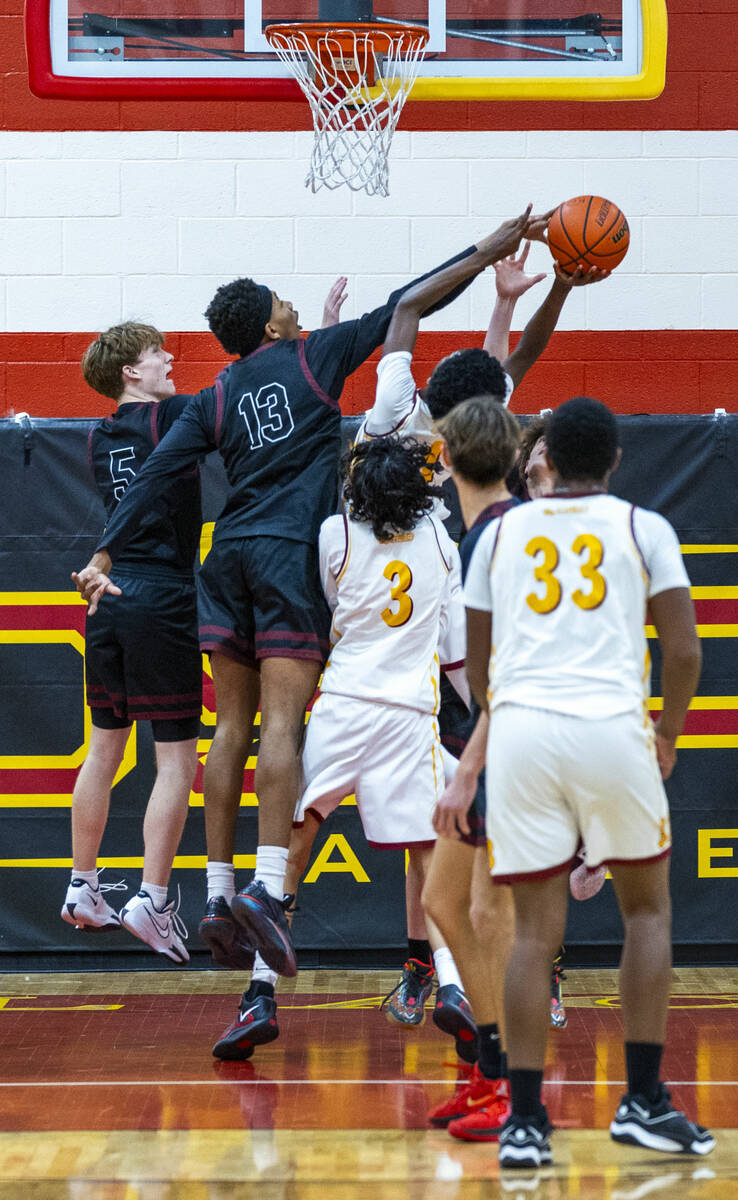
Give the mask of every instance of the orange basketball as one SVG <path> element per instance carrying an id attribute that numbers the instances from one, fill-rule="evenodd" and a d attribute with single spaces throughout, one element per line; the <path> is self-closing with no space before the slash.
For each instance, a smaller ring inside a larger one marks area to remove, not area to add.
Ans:
<path id="1" fill-rule="evenodd" d="M 550 219 L 547 231 L 549 248 L 552 255 L 567 274 L 573 274 L 579 263 L 609 270 L 617 266 L 622 260 L 627 252 L 629 244 L 629 227 L 626 217 L 614 203 L 599 196 L 579 196 L 562 203 Z"/>

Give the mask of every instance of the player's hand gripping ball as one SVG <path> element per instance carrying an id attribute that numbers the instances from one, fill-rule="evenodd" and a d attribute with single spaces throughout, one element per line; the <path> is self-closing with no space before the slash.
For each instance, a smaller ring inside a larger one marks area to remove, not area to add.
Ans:
<path id="1" fill-rule="evenodd" d="M 579 196 L 564 202 L 556 209 L 547 226 L 547 241 L 551 254 L 567 274 L 573 274 L 580 263 L 610 271 L 620 263 L 627 252 L 629 244 L 629 227 L 626 217 L 614 203 L 599 196 Z"/>

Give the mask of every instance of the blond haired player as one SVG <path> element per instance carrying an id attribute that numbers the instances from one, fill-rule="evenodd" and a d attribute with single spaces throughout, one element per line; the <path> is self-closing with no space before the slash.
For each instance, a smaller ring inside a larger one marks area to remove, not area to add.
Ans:
<path id="1" fill-rule="evenodd" d="M 469 680 L 476 699 L 490 711 L 487 763 L 487 827 L 494 883 L 512 885 L 517 930 L 506 977 L 505 1010 L 512 1113 L 500 1136 L 500 1166 L 534 1168 L 551 1163 L 548 1115 L 540 1100 L 549 1011 L 549 964 L 563 937 L 567 910 L 569 868 L 582 841 L 588 866 L 609 865 L 626 933 L 620 973 L 628 1086 L 610 1128 L 612 1139 L 670 1153 L 707 1154 L 715 1145 L 710 1133 L 671 1107 L 669 1093 L 659 1079 L 669 998 L 671 957 L 669 874 L 670 836 L 668 803 L 662 782 L 674 769 L 676 743 L 699 678 L 701 658 L 687 576 L 673 529 L 662 516 L 607 495 L 609 477 L 620 459 L 615 418 L 604 405 L 582 396 L 555 409 L 546 433 L 549 460 L 555 470 L 553 494 L 512 510 L 487 528 L 477 544 L 465 581 Z M 663 708 L 657 724 L 652 726 L 647 704 L 649 654 L 643 625 L 647 605 L 661 645 Z"/>

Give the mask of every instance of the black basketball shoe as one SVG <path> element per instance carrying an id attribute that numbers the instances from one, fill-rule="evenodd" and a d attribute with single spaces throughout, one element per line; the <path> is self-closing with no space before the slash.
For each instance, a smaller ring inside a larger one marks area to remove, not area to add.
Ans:
<path id="1" fill-rule="evenodd" d="M 248 940 L 261 955 L 265 963 L 274 971 L 283 976 L 294 977 L 297 973 L 296 955 L 286 914 L 295 899 L 291 896 L 278 899 L 271 896 L 261 881 L 255 880 L 231 900 L 231 910 L 236 920 L 246 931 Z"/>
<path id="2" fill-rule="evenodd" d="M 201 939 L 208 945 L 214 962 L 223 967 L 235 970 L 252 970 L 256 953 L 247 940 L 244 932 L 234 918 L 227 901 L 222 895 L 208 900 L 206 912 L 199 925 L 198 930 Z"/>
<path id="3" fill-rule="evenodd" d="M 649 1102 L 644 1096 L 636 1094 L 626 1094 L 622 1097 L 614 1119 L 610 1126 L 610 1137 L 617 1142 L 637 1145 L 662 1152 L 706 1155 L 715 1147 L 715 1140 L 708 1130 L 688 1120 L 684 1114 L 672 1107 L 670 1094 L 662 1082 L 659 1087 L 659 1093 L 655 1102 Z"/>
<path id="4" fill-rule="evenodd" d="M 477 1030 L 467 998 L 456 984 L 449 984 L 438 988 L 432 1018 L 435 1025 L 444 1032 L 455 1038 L 457 1055 L 464 1061 L 470 1063 L 476 1062 L 479 1056 L 479 1048 Z"/>
<path id="5" fill-rule="evenodd" d="M 546 1109 L 542 1107 L 537 1117 L 519 1117 L 513 1114 L 507 1120 L 499 1136 L 499 1165 L 503 1168 L 534 1169 L 552 1164 L 552 1154 L 549 1139 L 552 1129 Z"/>
<path id="6" fill-rule="evenodd" d="M 381 1003 L 380 1009 L 389 1021 L 412 1026 L 423 1025 L 425 1018 L 425 1004 L 433 989 L 434 967 L 411 958 L 404 965 L 401 978 L 398 983 Z"/>
<path id="7" fill-rule="evenodd" d="M 260 989 L 264 986 L 253 982 L 243 994 L 237 1017 L 227 1028 L 213 1047 L 213 1056 L 219 1059 L 244 1061 L 253 1055 L 255 1046 L 269 1043 L 280 1036 L 276 1018 L 277 1005 L 273 995 L 264 994 Z"/>

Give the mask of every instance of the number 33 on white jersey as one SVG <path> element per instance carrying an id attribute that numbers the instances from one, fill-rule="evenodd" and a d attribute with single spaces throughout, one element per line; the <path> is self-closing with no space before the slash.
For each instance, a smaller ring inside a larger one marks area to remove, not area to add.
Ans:
<path id="1" fill-rule="evenodd" d="M 505 702 L 546 709 L 597 720 L 641 707 L 648 692 L 650 661 L 644 627 L 648 599 L 659 592 L 689 585 L 675 533 L 667 521 L 658 514 L 605 494 L 571 495 L 542 498 L 512 510 L 490 525 L 476 545 L 463 594 L 467 608 L 492 612 L 492 651 L 489 676 L 490 710 Z"/>

